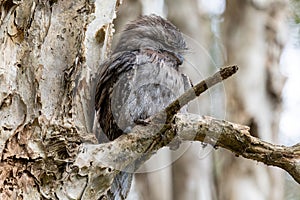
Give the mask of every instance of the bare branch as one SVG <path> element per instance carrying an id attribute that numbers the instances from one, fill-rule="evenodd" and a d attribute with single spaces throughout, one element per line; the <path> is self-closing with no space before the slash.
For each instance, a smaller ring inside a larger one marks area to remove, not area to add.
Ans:
<path id="1" fill-rule="evenodd" d="M 223 120 L 219 120 L 208 117 L 199 117 L 195 116 L 178 114 L 176 117 L 176 124 L 173 124 L 178 131 L 179 137 L 188 141 L 191 135 L 195 134 L 194 141 L 200 141 L 212 144 L 215 147 L 221 147 L 226 149 L 238 156 L 241 156 L 245 158 L 261 162 L 267 165 L 276 166 L 285 170 L 300 184 L 300 143 L 290 147 L 282 145 L 277 145 L 266 142 L 258 138 L 251 136 L 249 132 L 249 127 L 228 122 Z"/>
<path id="2" fill-rule="evenodd" d="M 163 113 L 167 113 L 167 118 L 166 123 L 169 123 L 172 119 L 175 114 L 179 112 L 179 110 L 190 102 L 211 87 L 220 82 L 228 78 L 237 72 L 239 66 L 233 65 L 230 66 L 227 66 L 222 68 L 217 72 L 213 75 L 207 78 L 199 83 L 188 90 L 177 99 L 164 109 Z"/>
<path id="3" fill-rule="evenodd" d="M 175 140 L 192 141 L 200 141 L 211 145 L 216 148 L 221 147 L 233 152 L 235 155 L 261 162 L 265 164 L 280 167 L 286 171 L 300 184 L 300 144 L 290 147 L 268 143 L 261 140 L 250 135 L 249 131 L 249 127 L 220 120 L 208 117 L 191 114 L 176 114 L 172 124 L 166 129 L 164 125 L 155 124 L 151 123 L 146 126 L 136 126 L 130 134 L 122 136 L 112 142 L 98 145 L 84 144 L 74 164 L 79 170 L 80 176 L 88 176 L 90 180 L 88 185 L 85 189 L 86 199 L 91 196 L 86 194 L 91 194 L 96 195 L 90 191 L 97 191 L 96 188 L 101 188 L 97 197 L 104 194 L 109 188 L 110 184 L 117 173 L 130 164 L 139 160 L 141 164 L 148 159 L 158 150 Z"/>

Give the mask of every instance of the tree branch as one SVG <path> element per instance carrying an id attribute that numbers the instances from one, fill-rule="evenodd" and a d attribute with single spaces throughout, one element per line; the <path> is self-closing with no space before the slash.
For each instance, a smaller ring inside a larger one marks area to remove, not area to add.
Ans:
<path id="1" fill-rule="evenodd" d="M 300 143 L 290 147 L 282 145 L 277 145 L 266 142 L 258 138 L 252 136 L 249 132 L 249 127 L 228 122 L 227 121 L 214 119 L 210 117 L 203 117 L 178 114 L 176 118 L 175 128 L 179 131 L 178 136 L 184 140 L 189 140 L 191 135 L 195 134 L 194 141 L 200 141 L 211 144 L 215 147 L 221 147 L 226 149 L 239 156 L 249 159 L 261 162 L 267 165 L 276 166 L 285 170 L 300 184 Z"/>
<path id="2" fill-rule="evenodd" d="M 99 191 L 97 198 L 105 194 L 116 174 L 130 164 L 138 160 L 142 160 L 141 164 L 161 148 L 175 140 L 192 141 L 197 141 L 207 143 L 215 148 L 222 147 L 234 153 L 235 155 L 261 162 L 267 165 L 276 166 L 285 170 L 300 184 L 300 144 L 295 145 L 290 147 L 268 143 L 261 140 L 250 135 L 249 131 L 249 127 L 209 117 L 192 114 L 176 114 L 168 130 L 161 134 L 161 125 L 151 123 L 146 126 L 137 125 L 130 134 L 122 136 L 112 142 L 98 145 L 87 144 L 83 144 L 74 165 L 78 168 L 80 176 L 86 176 L 90 179 L 89 184 L 85 189 L 82 199 L 88 199 L 90 194 L 96 195 L 90 191 Z"/>
<path id="3" fill-rule="evenodd" d="M 169 123 L 172 119 L 176 113 L 178 113 L 180 109 L 186 105 L 191 101 L 207 90 L 207 89 L 224 80 L 228 78 L 237 72 L 238 68 L 235 64 L 230 66 L 222 67 L 218 72 L 202 81 L 188 90 L 177 99 L 174 101 L 161 112 L 161 114 L 167 114 L 166 121 L 166 123 Z"/>

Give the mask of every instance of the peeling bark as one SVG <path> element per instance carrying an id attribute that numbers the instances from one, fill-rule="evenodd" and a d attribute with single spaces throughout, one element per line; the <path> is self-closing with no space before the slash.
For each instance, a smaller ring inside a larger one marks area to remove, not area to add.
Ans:
<path id="1" fill-rule="evenodd" d="M 112 21 L 115 16 L 116 2 L 108 0 L 99 2 L 85 1 L 37 1 L 33 0 L 21 1 L 4 0 L 0 2 L 0 130 L 0 150 L 1 154 L 0 171 L 0 199 L 40 199 L 44 198 L 59 199 L 79 198 L 88 180 L 83 176 L 75 185 L 82 186 L 80 190 L 72 190 L 73 184 L 66 188 L 66 193 L 60 191 L 62 184 L 68 173 L 70 162 L 74 162 L 79 146 L 83 140 L 96 141 L 90 133 L 92 128 L 93 114 L 93 80 L 99 64 L 104 57 L 109 46 L 113 29 L 111 25 Z"/>

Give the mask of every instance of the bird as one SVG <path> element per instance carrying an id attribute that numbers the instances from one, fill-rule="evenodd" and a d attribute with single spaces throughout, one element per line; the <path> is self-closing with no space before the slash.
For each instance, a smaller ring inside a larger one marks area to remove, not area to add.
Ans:
<path id="1" fill-rule="evenodd" d="M 112 141 L 124 134 L 128 134 L 136 124 L 158 113 L 191 87 L 190 79 L 182 72 L 180 66 L 184 61 L 184 54 L 188 48 L 184 39 L 183 35 L 178 28 L 169 21 L 155 14 L 141 16 L 127 24 L 109 58 L 100 65 L 98 78 L 96 82 L 95 102 L 96 118 L 101 130 L 96 131 L 96 136 L 100 144 L 104 142 L 103 133 L 108 141 Z M 125 199 L 130 188 L 132 176 L 125 172 L 121 172 L 115 179 L 109 195 L 111 199 Z"/>

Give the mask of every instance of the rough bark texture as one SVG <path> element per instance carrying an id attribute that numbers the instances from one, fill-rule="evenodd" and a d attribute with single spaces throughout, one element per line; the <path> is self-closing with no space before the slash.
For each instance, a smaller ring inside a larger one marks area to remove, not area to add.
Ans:
<path id="1" fill-rule="evenodd" d="M 91 132 L 93 117 L 93 105 L 91 101 L 93 97 L 92 79 L 101 60 L 107 51 L 112 30 L 111 23 L 115 12 L 116 2 L 111 0 L 94 2 L 88 1 L 38 1 L 32 0 L 24 1 L 0 0 L 0 53 L 0 146 L 1 158 L 0 169 L 1 173 L 0 180 L 1 195 L 0 199 L 39 199 L 43 198 L 58 199 L 79 198 L 88 180 L 84 176 L 75 184 L 62 187 L 63 182 L 67 179 L 72 181 L 72 177 L 68 176 L 68 163 L 74 161 L 79 144 L 84 140 L 94 140 L 87 135 Z M 73 190 L 73 187 L 82 186 L 80 190 Z"/>
<path id="2" fill-rule="evenodd" d="M 228 55 L 228 63 L 237 63 L 240 67 L 240 74 L 226 84 L 226 93 L 228 97 L 227 112 L 227 119 L 232 121 L 250 126 L 252 135 L 260 138 L 269 142 L 277 142 L 279 120 L 281 109 L 281 91 L 284 84 L 284 77 L 280 74 L 279 63 L 280 55 L 282 51 L 286 29 L 285 25 L 286 15 L 286 0 L 274 1 L 254 1 L 250 0 L 246 1 L 231 0 L 227 2 L 223 27 L 223 38 Z M 283 199 L 283 188 L 282 173 L 275 169 L 271 169 L 264 166 L 258 166 L 254 163 L 239 159 L 225 153 L 217 156 L 220 163 L 218 170 L 219 199 L 271 199 L 278 200 Z"/>

